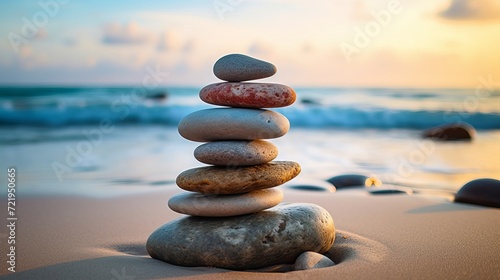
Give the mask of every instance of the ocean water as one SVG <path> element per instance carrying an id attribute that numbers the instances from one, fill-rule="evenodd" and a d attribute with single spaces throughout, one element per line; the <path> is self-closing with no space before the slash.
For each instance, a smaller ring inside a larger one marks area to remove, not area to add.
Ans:
<path id="1" fill-rule="evenodd" d="M 272 140 L 279 148 L 278 160 L 292 160 L 301 164 L 303 170 L 299 178 L 301 182 L 327 179 L 332 176 L 349 173 L 359 173 L 378 177 L 382 182 L 408 186 L 418 189 L 444 190 L 454 192 L 471 179 L 487 177 L 500 179 L 500 92 L 483 90 L 478 92 L 473 89 L 373 89 L 338 88 L 296 88 L 299 100 L 290 107 L 275 109 L 290 119 L 291 129 L 286 136 Z M 167 88 L 152 90 L 136 88 L 113 88 L 91 87 L 45 88 L 0 88 L 0 147 L 1 167 L 5 170 L 13 165 L 17 170 L 19 186 L 18 191 L 25 194 L 46 195 L 111 195 L 175 187 L 175 176 L 186 169 L 203 165 L 194 159 L 192 152 L 200 144 L 183 139 L 177 134 L 176 125 L 186 115 L 197 110 L 215 107 L 204 103 L 198 97 L 199 88 Z M 437 142 L 422 139 L 420 135 L 423 129 L 450 122 L 468 122 L 479 131 L 472 142 Z"/>

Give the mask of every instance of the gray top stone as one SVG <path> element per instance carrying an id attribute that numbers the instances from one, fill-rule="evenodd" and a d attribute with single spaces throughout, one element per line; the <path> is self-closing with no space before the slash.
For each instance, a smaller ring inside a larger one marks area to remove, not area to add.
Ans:
<path id="1" fill-rule="evenodd" d="M 215 76 L 222 80 L 230 82 L 238 82 L 259 79 L 270 77 L 276 73 L 277 69 L 273 64 L 241 54 L 230 54 L 220 58 L 214 65 L 213 70 Z"/>

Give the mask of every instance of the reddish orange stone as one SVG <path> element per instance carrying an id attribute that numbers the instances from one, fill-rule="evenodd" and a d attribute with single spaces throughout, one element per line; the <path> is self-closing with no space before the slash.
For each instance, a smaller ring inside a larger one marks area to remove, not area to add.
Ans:
<path id="1" fill-rule="evenodd" d="M 295 102 L 296 98 L 296 94 L 293 89 L 285 85 L 268 83 L 251 83 L 229 82 L 219 83 L 209 85 L 203 88 L 200 92 L 200 97 L 204 102 L 215 105 L 236 107 L 253 108 L 273 108 L 289 106 Z"/>

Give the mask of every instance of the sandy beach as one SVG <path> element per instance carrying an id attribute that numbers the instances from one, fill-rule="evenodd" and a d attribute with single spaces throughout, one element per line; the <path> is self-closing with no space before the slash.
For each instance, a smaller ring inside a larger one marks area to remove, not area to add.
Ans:
<path id="1" fill-rule="evenodd" d="M 395 0 L 324 1 L 320 4 L 309 1 L 115 1 L 22 0 L 0 2 L 0 128 L 0 279 L 110 279 L 114 280 L 173 279 L 500 279 L 500 38 L 500 4 L 498 0 L 403 1 Z"/>
<path id="2" fill-rule="evenodd" d="M 500 246 L 498 235 L 500 231 L 500 209 L 454 203 L 444 196 L 412 195 L 371 195 L 363 190 L 351 190 L 326 193 L 285 190 L 285 202 L 309 202 L 318 204 L 328 210 L 334 219 L 337 230 L 336 241 L 328 254 L 337 264 L 331 268 L 281 273 L 244 272 L 205 267 L 179 267 L 152 259 L 146 253 L 145 242 L 150 233 L 162 224 L 182 216 L 166 208 L 166 199 L 180 191 L 174 189 L 141 194 L 98 199 L 77 197 L 23 197 L 18 216 L 16 273 L 5 271 L 6 256 L 2 253 L 2 279 L 167 279 L 171 278 L 194 279 L 284 279 L 364 279 L 399 279 L 403 278 L 422 279 L 498 279 L 500 272 L 498 261 Z M 5 242 L 2 242 L 2 251 L 6 250 Z"/>

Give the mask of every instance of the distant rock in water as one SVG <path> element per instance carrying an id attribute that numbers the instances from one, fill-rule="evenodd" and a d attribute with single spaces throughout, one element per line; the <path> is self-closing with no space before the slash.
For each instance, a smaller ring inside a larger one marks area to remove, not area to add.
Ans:
<path id="1" fill-rule="evenodd" d="M 461 122 L 463 123 L 457 123 L 447 124 L 428 129 L 423 132 L 422 135 L 423 138 L 430 138 L 435 140 L 444 141 L 469 141 L 473 139 L 476 134 L 476 130 L 469 124 Z"/>
<path id="2" fill-rule="evenodd" d="M 500 208 L 500 181 L 495 179 L 484 178 L 482 179 L 477 179 L 469 182 L 462 187 L 457 193 L 455 197 L 455 202 L 459 202 L 479 205 L 491 207 Z"/>
<path id="3" fill-rule="evenodd" d="M 166 92 L 158 92 L 146 96 L 146 99 L 158 101 L 165 101 L 168 97 L 168 93 Z"/>
<path id="4" fill-rule="evenodd" d="M 380 184 L 380 180 L 376 178 L 374 178 L 362 175 L 356 174 L 344 174 L 346 175 L 341 175 L 335 176 L 327 180 L 328 182 L 332 184 L 338 189 L 348 188 L 355 187 L 367 187 Z"/>
<path id="5" fill-rule="evenodd" d="M 321 105 L 321 103 L 313 99 L 308 98 L 304 98 L 299 101 L 303 104 L 308 105 Z"/>

